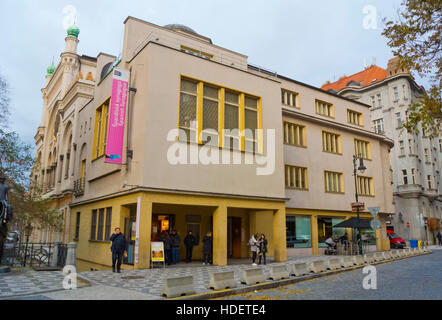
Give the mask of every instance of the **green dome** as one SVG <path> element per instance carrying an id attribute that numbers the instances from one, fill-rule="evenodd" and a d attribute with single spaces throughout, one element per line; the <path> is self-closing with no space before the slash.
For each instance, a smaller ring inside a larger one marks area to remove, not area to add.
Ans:
<path id="1" fill-rule="evenodd" d="M 80 29 L 75 24 L 71 26 L 67 29 L 67 35 L 73 37 L 78 38 L 79 32 L 80 34 Z"/>
<path id="2" fill-rule="evenodd" d="M 55 72 L 56 68 L 52 63 L 47 69 L 47 75 L 51 75 Z"/>

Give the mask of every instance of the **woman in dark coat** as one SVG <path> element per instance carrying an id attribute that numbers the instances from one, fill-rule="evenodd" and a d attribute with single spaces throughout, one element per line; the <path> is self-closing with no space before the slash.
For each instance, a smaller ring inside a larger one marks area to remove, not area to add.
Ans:
<path id="1" fill-rule="evenodd" d="M 268 250 L 267 249 L 267 245 L 268 243 L 266 238 L 264 234 L 261 234 L 261 236 L 257 243 L 258 249 L 259 260 L 258 264 L 260 265 L 261 263 L 261 259 L 263 256 L 264 266 L 266 263 L 266 254 Z"/>
<path id="2" fill-rule="evenodd" d="M 213 246 L 213 242 L 212 233 L 210 232 L 209 231 L 203 239 L 203 260 L 202 265 L 209 264 L 209 263 L 212 264 Z"/>

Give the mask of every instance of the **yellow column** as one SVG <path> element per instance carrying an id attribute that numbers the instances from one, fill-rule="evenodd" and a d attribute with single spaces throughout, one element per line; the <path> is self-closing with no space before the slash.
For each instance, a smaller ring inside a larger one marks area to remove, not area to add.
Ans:
<path id="1" fill-rule="evenodd" d="M 316 215 L 312 215 L 311 218 L 311 227 L 312 245 L 312 255 L 318 255 L 319 251 L 318 236 L 318 230 L 317 217 Z"/>
<path id="2" fill-rule="evenodd" d="M 214 265 L 223 266 L 227 265 L 227 206 L 223 205 L 219 205 L 214 212 L 213 217 L 213 261 Z"/>
<path id="3" fill-rule="evenodd" d="M 141 269 L 150 268 L 150 254 L 151 234 L 152 212 L 152 203 L 146 195 L 142 195 L 141 202 L 140 223 L 139 228 L 140 232 L 139 236 L 139 252 L 138 263 L 134 264 L 134 269 Z"/>
<path id="4" fill-rule="evenodd" d="M 286 215 L 285 206 L 274 212 L 273 219 L 273 232 L 274 254 L 274 258 L 276 262 L 285 262 L 287 259 L 286 236 Z"/>

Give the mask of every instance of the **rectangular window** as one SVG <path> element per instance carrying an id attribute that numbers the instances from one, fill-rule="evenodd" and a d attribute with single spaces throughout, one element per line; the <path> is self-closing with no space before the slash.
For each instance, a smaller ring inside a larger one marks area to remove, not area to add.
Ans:
<path id="1" fill-rule="evenodd" d="M 428 189 L 432 189 L 432 176 L 430 175 L 427 176 L 428 184 Z"/>
<path id="2" fill-rule="evenodd" d="M 322 137 L 323 151 L 337 154 L 341 154 L 341 139 L 340 135 L 335 134 L 323 131 L 322 133 Z"/>
<path id="3" fill-rule="evenodd" d="M 285 167 L 285 184 L 287 188 L 292 188 L 297 189 L 308 190 L 308 183 L 307 168 L 306 168 L 287 165 Z"/>
<path id="4" fill-rule="evenodd" d="M 240 94 L 232 91 L 225 90 L 224 120 L 224 147 L 236 150 L 240 150 L 240 145 L 239 120 L 239 116 L 240 104 L 239 100 Z"/>
<path id="5" fill-rule="evenodd" d="M 108 240 L 110 237 L 111 228 L 112 214 L 112 207 L 108 207 L 107 209 L 106 207 L 106 218 L 105 231 L 105 235 L 104 240 Z"/>
<path id="6" fill-rule="evenodd" d="M 378 119 L 373 121 L 373 125 L 375 132 L 379 134 L 383 134 L 384 132 L 384 130 L 383 119 Z"/>
<path id="7" fill-rule="evenodd" d="M 335 172 L 325 171 L 324 175 L 325 181 L 325 190 L 326 192 L 335 193 L 344 193 L 343 177 L 342 173 Z"/>
<path id="8" fill-rule="evenodd" d="M 403 96 L 404 100 L 407 100 L 408 96 L 407 95 L 406 85 L 404 85 L 402 86 L 403 90 Z"/>
<path id="9" fill-rule="evenodd" d="M 197 117 L 197 82 L 181 78 L 180 97 L 179 121 L 180 137 L 180 141 L 196 141 Z M 181 129 L 185 135 L 181 135 Z"/>
<path id="10" fill-rule="evenodd" d="M 203 58 L 209 60 L 213 59 L 213 55 L 199 50 L 188 47 L 181 45 L 181 51 L 185 52 L 189 54 L 195 55 Z"/>
<path id="11" fill-rule="evenodd" d="M 288 122 L 284 122 L 284 143 L 296 146 L 306 147 L 305 126 L 303 126 Z"/>
<path id="12" fill-rule="evenodd" d="M 413 167 L 411 170 L 412 179 L 412 183 L 415 184 L 416 184 L 415 174 L 415 170 Z"/>
<path id="13" fill-rule="evenodd" d="M 439 151 L 442 152 L 442 139 L 439 139 Z"/>
<path id="14" fill-rule="evenodd" d="M 219 114 L 218 107 L 219 89 L 211 86 L 204 85 L 203 90 L 203 123 L 202 134 L 203 144 L 207 144 L 213 146 L 218 146 L 218 112 Z"/>
<path id="15" fill-rule="evenodd" d="M 405 185 L 409 184 L 408 183 L 407 171 L 405 168 L 403 171 L 402 169 L 403 183 Z"/>
<path id="16" fill-rule="evenodd" d="M 357 190 L 359 195 L 364 196 L 374 196 L 373 179 L 370 177 L 357 176 Z"/>
<path id="17" fill-rule="evenodd" d="M 306 248 L 311 247 L 311 217 L 296 216 L 292 216 L 288 215 L 286 217 L 286 238 L 287 248 Z"/>
<path id="18" fill-rule="evenodd" d="M 381 94 L 377 94 L 377 97 L 378 107 L 381 107 L 382 105 L 382 101 Z"/>
<path id="19" fill-rule="evenodd" d="M 396 87 L 394 87 L 394 101 L 398 101 L 399 99 L 399 95 L 398 88 Z"/>
<path id="20" fill-rule="evenodd" d="M 245 144 L 244 151 L 254 152 L 252 151 L 258 152 L 258 139 L 256 135 L 256 129 L 258 129 L 258 99 L 247 95 L 245 95 L 245 101 L 244 105 L 245 109 Z"/>
<path id="21" fill-rule="evenodd" d="M 317 114 L 329 117 L 334 117 L 334 114 L 333 105 L 329 103 L 315 99 L 315 106 L 316 114 Z"/>
<path id="22" fill-rule="evenodd" d="M 299 99 L 299 94 L 295 92 L 283 89 L 281 89 L 282 100 L 282 104 L 285 105 L 290 106 L 295 108 L 299 108 L 298 97 Z"/>
<path id="23" fill-rule="evenodd" d="M 397 124 L 397 128 L 400 128 L 402 126 L 401 115 L 400 113 L 396 113 Z"/>
<path id="24" fill-rule="evenodd" d="M 351 124 L 354 124 L 359 126 L 363 126 L 363 120 L 362 113 L 357 112 L 349 109 L 347 109 L 347 122 Z"/>
<path id="25" fill-rule="evenodd" d="M 430 163 L 431 162 L 430 159 L 429 150 L 430 149 L 426 148 L 424 150 L 425 161 L 426 163 Z"/>
<path id="26" fill-rule="evenodd" d="M 94 159 L 103 155 L 104 155 L 107 141 L 108 120 L 109 116 L 109 107 L 110 99 L 109 99 L 95 111 L 95 117 L 94 135 L 93 146 L 93 153 L 92 158 Z"/>
<path id="27" fill-rule="evenodd" d="M 409 154 L 414 154 L 413 149 L 413 142 L 410 138 L 408 141 L 409 149 Z"/>
<path id="28" fill-rule="evenodd" d="M 180 140 L 195 142 L 217 146 L 222 142 L 222 147 L 244 151 L 257 152 L 262 152 L 262 147 L 259 143 L 261 138 L 257 134 L 256 130 L 261 128 L 261 98 L 233 91 L 197 80 L 191 80 L 181 77 L 179 128 L 182 129 Z"/>
<path id="29" fill-rule="evenodd" d="M 97 236 L 96 240 L 103 240 L 103 236 L 104 220 L 104 209 L 99 209 L 98 221 L 98 225 Z"/>
<path id="30" fill-rule="evenodd" d="M 96 233 L 97 215 L 97 210 L 92 210 L 92 216 L 91 227 L 91 231 L 90 240 L 96 240 Z"/>
<path id="31" fill-rule="evenodd" d="M 357 156 L 360 156 L 364 159 L 371 160 L 371 152 L 370 143 L 366 141 L 355 139 L 354 140 L 355 155 Z"/>
<path id="32" fill-rule="evenodd" d="M 371 96 L 371 102 L 372 108 L 375 108 L 376 106 L 376 97 L 375 96 Z"/>
<path id="33" fill-rule="evenodd" d="M 400 155 L 405 155 L 405 152 L 404 141 L 400 140 L 402 141 L 399 141 L 400 153 Z"/>
<path id="34" fill-rule="evenodd" d="M 82 213 L 78 212 L 76 214 L 76 220 L 75 235 L 74 239 L 77 240 L 79 239 L 80 221 L 80 214 Z"/>

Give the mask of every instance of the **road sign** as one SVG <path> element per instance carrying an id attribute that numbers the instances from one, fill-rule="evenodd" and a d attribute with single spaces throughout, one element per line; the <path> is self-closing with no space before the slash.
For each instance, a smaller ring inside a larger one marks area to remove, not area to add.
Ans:
<path id="1" fill-rule="evenodd" d="M 406 227 L 409 228 L 410 228 L 410 224 L 407 220 Z"/>
<path id="2" fill-rule="evenodd" d="M 381 222 L 377 219 L 372 219 L 374 220 L 370 221 L 370 225 L 372 229 L 376 230 L 381 228 Z"/>
<path id="3" fill-rule="evenodd" d="M 379 214 L 380 208 L 381 207 L 369 207 L 367 208 L 374 218 L 376 219 L 378 212 Z"/>
<path id="4" fill-rule="evenodd" d="M 357 203 L 351 203 L 352 208 L 352 212 L 357 212 L 357 208 L 359 208 L 359 211 L 361 211 L 365 209 L 365 204 L 360 202 L 355 202 Z"/>

